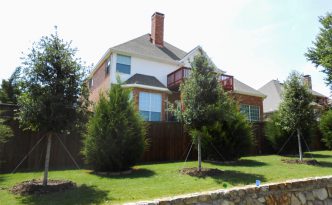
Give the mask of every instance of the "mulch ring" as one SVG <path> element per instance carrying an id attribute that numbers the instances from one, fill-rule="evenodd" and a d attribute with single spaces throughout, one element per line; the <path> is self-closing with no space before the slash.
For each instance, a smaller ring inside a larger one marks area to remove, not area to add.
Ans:
<path id="1" fill-rule="evenodd" d="M 178 171 L 182 174 L 198 177 L 215 176 L 219 176 L 223 174 L 223 171 L 218 169 L 208 168 L 201 168 L 201 171 L 199 172 L 197 167 L 192 167 L 194 168 L 184 168 L 181 170 Z"/>
<path id="2" fill-rule="evenodd" d="M 314 165 L 319 165 L 319 162 L 318 161 L 313 159 L 311 160 L 304 160 L 300 161 L 299 159 L 281 159 L 282 162 L 289 164 L 299 164 Z"/>
<path id="3" fill-rule="evenodd" d="M 38 180 L 34 179 L 33 180 L 27 181 L 22 182 L 13 186 L 10 190 L 13 194 L 26 195 L 37 195 L 46 194 L 50 193 L 63 191 L 71 189 L 76 188 L 76 183 L 72 182 L 73 181 L 59 180 L 48 180 L 48 182 L 47 186 L 43 186 L 42 184 L 42 180 Z"/>

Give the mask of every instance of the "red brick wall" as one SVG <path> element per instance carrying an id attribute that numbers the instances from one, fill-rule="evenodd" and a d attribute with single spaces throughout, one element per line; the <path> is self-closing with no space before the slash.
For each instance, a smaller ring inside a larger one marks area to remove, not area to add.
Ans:
<path id="1" fill-rule="evenodd" d="M 166 107 L 166 103 L 168 94 L 167 93 L 153 90 L 146 89 L 140 88 L 134 88 L 133 91 L 133 96 L 136 108 L 138 111 L 139 94 L 141 92 L 157 93 L 162 95 L 162 108 L 161 117 L 161 121 L 166 121 L 166 111 L 165 113 Z"/>
<path id="2" fill-rule="evenodd" d="M 240 94 L 235 93 L 231 93 L 231 96 L 240 104 L 255 105 L 260 107 L 260 121 L 264 120 L 263 119 L 263 98 L 261 97 L 252 96 Z"/>
<path id="3" fill-rule="evenodd" d="M 157 45 L 162 46 L 163 46 L 164 26 L 164 15 L 157 12 L 152 16 L 151 33 L 152 42 Z"/>
<path id="4" fill-rule="evenodd" d="M 90 89 L 90 93 L 89 100 L 95 103 L 99 100 L 99 93 L 102 92 L 106 92 L 110 87 L 110 74 L 107 74 L 106 76 L 105 70 L 106 64 L 106 60 L 105 62 L 101 64 L 101 65 L 96 71 L 93 75 L 93 85 Z"/>

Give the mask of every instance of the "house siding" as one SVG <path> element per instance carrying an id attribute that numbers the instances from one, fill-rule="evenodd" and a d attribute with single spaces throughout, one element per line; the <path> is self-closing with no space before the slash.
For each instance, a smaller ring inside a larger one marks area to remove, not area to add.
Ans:
<path id="1" fill-rule="evenodd" d="M 167 75 L 172 72 L 179 68 L 178 67 L 177 65 L 168 64 L 141 58 L 135 56 L 131 56 L 131 72 L 130 74 L 118 73 L 120 77 L 123 82 L 125 81 L 137 73 L 140 74 L 152 76 L 156 77 L 166 88 L 167 86 Z M 114 69 L 112 69 L 112 75 L 111 73 L 112 79 L 112 83 L 116 83 L 116 54 L 113 54 L 112 64 L 114 67 Z"/>
<path id="2" fill-rule="evenodd" d="M 105 69 L 106 65 L 106 61 L 104 61 L 96 70 L 92 76 L 91 78 L 93 79 L 93 86 L 89 88 L 90 93 L 89 98 L 90 101 L 94 103 L 96 103 L 99 99 L 99 94 L 107 91 L 110 87 L 110 74 L 107 74 L 106 76 Z"/>
<path id="3" fill-rule="evenodd" d="M 264 120 L 263 119 L 263 112 L 264 114 L 263 105 L 263 99 L 262 97 L 252 96 L 241 94 L 235 93 L 231 93 L 231 96 L 240 104 L 252 105 L 259 106 L 260 110 L 260 121 Z"/>

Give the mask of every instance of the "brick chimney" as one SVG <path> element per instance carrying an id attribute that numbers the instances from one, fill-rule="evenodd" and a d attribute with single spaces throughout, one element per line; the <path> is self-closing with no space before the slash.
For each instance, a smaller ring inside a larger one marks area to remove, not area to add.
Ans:
<path id="1" fill-rule="evenodd" d="M 158 46 L 163 47 L 164 43 L 163 45 L 164 39 L 163 41 L 164 33 L 164 14 L 157 12 L 156 12 L 152 15 L 151 20 L 151 39 L 152 43 Z"/>
<path id="2" fill-rule="evenodd" d="M 313 90 L 312 89 L 312 83 L 311 76 L 309 75 L 305 75 L 303 76 L 304 84 L 308 85 L 309 89 Z"/>

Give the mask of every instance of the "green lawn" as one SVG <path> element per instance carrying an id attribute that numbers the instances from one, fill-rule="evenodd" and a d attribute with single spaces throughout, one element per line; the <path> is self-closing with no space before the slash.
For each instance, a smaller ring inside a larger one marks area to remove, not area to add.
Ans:
<path id="1" fill-rule="evenodd" d="M 153 164 L 136 166 L 135 171 L 131 174 L 126 176 L 102 177 L 91 174 L 89 170 L 80 170 L 50 171 L 49 176 L 53 179 L 66 179 L 74 181 L 79 185 L 78 189 L 69 191 L 42 196 L 26 197 L 21 197 L 13 195 L 8 192 L 8 188 L 19 182 L 42 176 L 42 172 L 34 172 L 10 174 L 0 174 L 0 204 L 105 204 L 109 204 L 150 199 L 187 193 L 217 189 L 250 184 L 254 184 L 256 179 L 260 179 L 263 183 L 270 182 L 281 181 L 286 179 L 299 178 L 328 175 L 332 175 L 332 151 L 322 151 L 318 152 L 313 152 L 313 156 L 320 162 L 320 166 L 298 165 L 283 164 L 280 156 L 267 156 L 245 157 L 235 164 L 229 165 L 216 165 L 209 163 L 203 163 L 203 167 L 214 167 L 225 171 L 223 177 L 212 177 L 200 178 L 181 175 L 177 171 L 183 167 L 183 162 Z M 185 167 L 191 167 L 196 166 L 197 162 L 187 162 Z"/>

